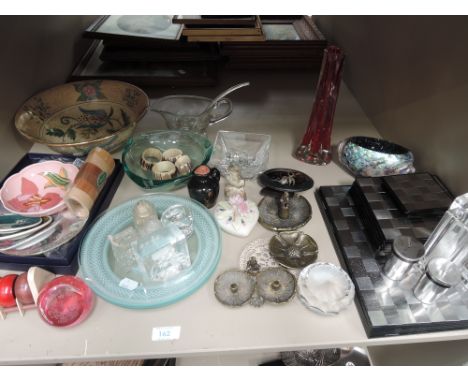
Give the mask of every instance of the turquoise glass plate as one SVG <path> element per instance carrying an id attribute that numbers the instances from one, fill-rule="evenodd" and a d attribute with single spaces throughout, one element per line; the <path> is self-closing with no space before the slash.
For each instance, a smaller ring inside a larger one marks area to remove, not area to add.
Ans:
<path id="1" fill-rule="evenodd" d="M 191 295 L 206 283 L 215 270 L 219 261 L 221 253 L 221 243 L 219 229 L 215 220 L 204 206 L 197 202 L 187 198 L 166 194 L 148 194 L 143 197 L 126 202 L 110 210 L 98 218 L 83 240 L 80 250 L 80 274 L 97 295 L 109 302 L 126 308 L 139 309 L 161 307 L 172 304 Z M 131 290 L 119 286 L 123 276 L 116 275 L 112 267 L 112 260 L 111 247 L 107 236 L 115 234 L 132 224 L 132 213 L 134 205 L 142 198 L 154 204 L 159 216 L 167 207 L 177 204 L 182 205 L 192 210 L 194 233 L 188 241 L 192 265 L 174 278 L 164 283 L 144 287 L 140 284 L 136 289 Z"/>

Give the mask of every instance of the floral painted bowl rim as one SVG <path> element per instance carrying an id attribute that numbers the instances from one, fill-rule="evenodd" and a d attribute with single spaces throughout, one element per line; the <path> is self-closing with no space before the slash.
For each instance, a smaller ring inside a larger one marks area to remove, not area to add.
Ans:
<path id="1" fill-rule="evenodd" d="M 141 93 L 146 100 L 144 108 L 140 114 L 136 116 L 132 109 L 125 105 L 128 111 L 131 111 L 130 115 L 135 119 L 127 128 L 121 129 L 104 137 L 85 141 L 65 143 L 55 143 L 29 135 L 19 127 L 19 120 L 22 115 L 29 112 L 24 110 L 24 106 L 26 105 L 35 98 L 51 91 L 60 91 L 60 89 L 82 83 L 90 82 L 87 80 L 81 80 L 62 84 L 46 89 L 36 93 L 30 97 L 20 106 L 15 115 L 14 121 L 16 130 L 24 137 L 34 142 L 46 145 L 50 147 L 76 147 L 85 146 L 90 144 L 99 143 L 110 139 L 129 129 L 134 129 L 139 121 L 146 115 L 150 107 L 150 101 L 148 95 L 140 88 L 134 85 L 124 81 L 112 80 L 99 80 L 103 83 L 112 83 L 127 87 L 133 88 Z M 102 100 L 96 99 L 81 102 L 77 101 L 64 108 L 68 108 L 82 104 L 112 102 L 112 100 Z"/>
<path id="2" fill-rule="evenodd" d="M 71 181 L 72 183 L 78 172 L 78 168 L 74 165 L 70 163 L 65 163 L 55 160 L 50 160 L 31 164 L 25 167 L 20 171 L 12 175 L 6 179 L 2 186 L 0 190 L 0 200 L 5 209 L 13 213 L 24 216 L 34 217 L 38 217 L 50 215 L 55 213 L 59 211 L 65 207 L 65 202 L 63 198 L 59 203 L 48 209 L 38 211 L 30 212 L 24 212 L 16 210 L 7 205 L 7 202 L 4 202 L 4 192 L 8 187 L 8 185 L 12 182 L 18 177 L 25 173 L 29 173 L 31 169 L 40 165 L 49 164 L 58 164 L 61 166 L 76 169 L 76 174 Z"/>

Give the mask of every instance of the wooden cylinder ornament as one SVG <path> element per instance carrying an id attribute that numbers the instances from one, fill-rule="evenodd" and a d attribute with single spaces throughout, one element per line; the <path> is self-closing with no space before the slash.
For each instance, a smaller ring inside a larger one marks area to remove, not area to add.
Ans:
<path id="1" fill-rule="evenodd" d="M 93 205 L 109 176 L 113 172 L 115 165 L 114 158 L 105 150 L 96 146 L 88 155 L 85 161 L 79 171 L 71 188 L 65 196 L 65 202 L 71 212 L 79 218 L 87 218 Z"/>

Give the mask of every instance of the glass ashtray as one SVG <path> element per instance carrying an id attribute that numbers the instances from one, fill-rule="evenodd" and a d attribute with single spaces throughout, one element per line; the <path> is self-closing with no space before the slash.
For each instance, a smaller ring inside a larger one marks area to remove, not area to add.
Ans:
<path id="1" fill-rule="evenodd" d="M 305 307 L 317 313 L 325 315 L 335 315 L 350 305 L 353 300 L 355 293 L 355 288 L 353 283 L 347 273 L 341 268 L 330 263 L 319 262 L 310 265 L 303 269 L 299 276 L 297 286 L 297 294 L 299 299 Z"/>
<path id="2" fill-rule="evenodd" d="M 271 142 L 271 136 L 269 135 L 228 131 L 219 131 L 216 137 L 214 145 L 213 154 L 210 161 L 210 166 L 218 168 L 222 175 L 225 176 L 230 165 L 235 165 L 239 166 L 242 178 L 249 179 L 254 177 L 265 170 L 267 167 Z"/>

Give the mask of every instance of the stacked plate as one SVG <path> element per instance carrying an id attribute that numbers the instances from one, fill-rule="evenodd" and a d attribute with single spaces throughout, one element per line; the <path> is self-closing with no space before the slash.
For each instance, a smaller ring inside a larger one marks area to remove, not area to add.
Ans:
<path id="1" fill-rule="evenodd" d="M 66 210 L 51 216 L 37 217 L 27 217 L 15 214 L 0 214 L 0 252 L 7 255 L 24 256 L 31 256 L 44 254 L 66 243 L 75 237 L 82 229 L 87 220 L 76 218 Z"/>

